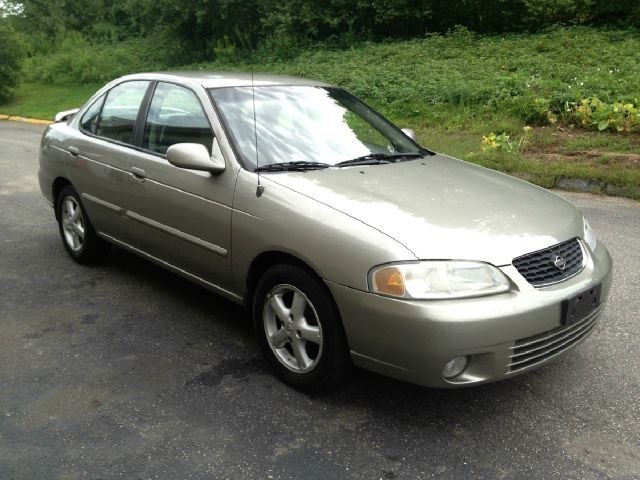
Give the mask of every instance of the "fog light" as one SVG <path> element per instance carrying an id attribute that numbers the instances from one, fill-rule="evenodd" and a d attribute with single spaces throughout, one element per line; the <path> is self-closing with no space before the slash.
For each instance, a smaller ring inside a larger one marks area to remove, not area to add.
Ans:
<path id="1" fill-rule="evenodd" d="M 452 359 L 444 366 L 442 373 L 443 377 L 447 379 L 450 379 L 458 375 L 463 372 L 466 367 L 468 363 L 468 356 L 460 356 Z"/>

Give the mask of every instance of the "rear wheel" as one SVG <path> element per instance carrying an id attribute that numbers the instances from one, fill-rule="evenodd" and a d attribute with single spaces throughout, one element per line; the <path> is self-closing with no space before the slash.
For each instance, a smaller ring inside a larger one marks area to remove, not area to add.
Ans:
<path id="1" fill-rule="evenodd" d="M 268 270 L 259 281 L 254 298 L 253 315 L 256 330 L 262 350 L 271 366 L 279 377 L 288 384 L 296 388 L 307 391 L 327 390 L 336 387 L 348 378 L 353 368 L 344 332 L 337 309 L 325 288 L 313 275 L 303 269 L 293 265 L 279 265 Z"/>
<path id="2" fill-rule="evenodd" d="M 109 244 L 97 236 L 91 224 L 81 203 L 78 193 L 71 185 L 63 187 L 58 197 L 56 206 L 60 233 L 65 249 L 72 259 L 81 264 L 87 264 L 97 262 L 105 257 L 109 249 Z"/>

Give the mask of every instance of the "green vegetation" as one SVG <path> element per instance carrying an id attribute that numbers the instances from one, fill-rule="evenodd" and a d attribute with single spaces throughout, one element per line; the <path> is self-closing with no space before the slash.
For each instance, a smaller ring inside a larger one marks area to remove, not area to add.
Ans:
<path id="1" fill-rule="evenodd" d="M 0 105 L 0 113 L 49 118 L 57 111 L 79 106 L 102 84 L 125 73 L 166 69 L 194 69 L 283 73 L 322 80 L 342 86 L 360 96 L 399 125 L 413 127 L 424 146 L 515 175 L 544 186 L 552 186 L 559 176 L 584 178 L 635 197 L 640 196 L 640 55 L 640 4 L 635 0 L 452 0 L 448 2 L 400 0 L 304 0 L 207 0 L 177 3 L 171 0 L 58 0 L 44 3 L 38 0 L 5 1 L 14 13 L 0 20 L 15 31 L 27 57 L 22 63 L 24 83 L 15 90 L 15 98 Z"/>
<path id="2" fill-rule="evenodd" d="M 376 43 L 370 42 L 358 43 L 347 49 L 335 49 L 319 46 L 303 50 L 293 58 L 284 61 L 266 50 L 257 51 L 253 60 L 256 71 L 278 72 L 319 79 L 344 86 L 394 117 L 409 121 L 417 120 L 426 125 L 466 128 L 475 123 L 489 123 L 493 131 L 522 128 L 513 119 L 533 123 L 562 122 L 598 128 L 605 122 L 608 129 L 626 125 L 631 130 L 640 128 L 640 114 L 637 110 L 640 94 L 640 33 L 630 30 L 598 30 L 582 27 L 557 29 L 536 34 L 513 34 L 497 36 L 480 36 L 461 28 L 448 35 L 431 35 L 421 39 Z M 153 56 L 147 41 L 129 41 L 113 47 L 101 46 L 96 48 L 81 40 L 75 43 L 70 41 L 60 52 L 30 58 L 25 65 L 26 80 L 38 83 L 101 83 L 125 73 L 171 67 Z M 203 62 L 184 67 L 217 70 L 249 70 L 251 65 L 248 59 L 237 54 L 230 48 L 214 62 Z M 629 111 L 614 112 L 616 108 Z"/>
<path id="3" fill-rule="evenodd" d="M 483 137 L 489 135 L 482 125 L 478 124 L 468 129 L 454 130 L 439 128 L 418 128 L 418 136 L 421 143 L 437 151 L 522 178 L 528 181 L 547 188 L 552 187 L 560 177 L 580 178 L 593 182 L 595 191 L 604 191 L 607 184 L 616 188 L 616 193 L 640 200 L 640 134 L 610 134 L 581 130 L 574 128 L 559 128 L 555 126 L 536 127 L 527 133 L 519 149 L 513 150 L 486 148 Z M 517 146 L 525 135 L 523 128 L 519 133 L 510 136 L 509 140 Z"/>
<path id="4" fill-rule="evenodd" d="M 162 49 L 152 49 L 146 42 L 129 40 L 113 44 L 92 44 L 79 35 L 72 35 L 65 38 L 57 51 L 44 53 L 29 57 L 24 62 L 23 69 L 24 79 L 28 82 L 35 82 L 43 84 L 101 84 L 128 73 L 166 67 L 157 57 L 162 56 Z"/>
<path id="5" fill-rule="evenodd" d="M 640 4 L 635 0 L 490 0 L 342 0 L 205 0 L 183 2 L 165 0 L 1 0 L 0 5 L 0 19 L 5 9 L 17 31 L 24 33 L 32 54 L 59 52 L 62 43 L 70 37 L 74 42 L 78 35 L 94 44 L 116 43 L 126 40 L 148 40 L 151 50 L 163 49 L 162 59 L 172 65 L 219 59 L 232 51 L 246 56 L 249 45 L 288 59 L 317 42 L 340 47 L 349 47 L 355 42 L 418 38 L 432 32 L 444 32 L 459 25 L 483 34 L 510 32 L 535 32 L 558 24 L 621 27 L 640 27 Z"/>
<path id="6" fill-rule="evenodd" d="M 102 85 L 57 85 L 45 84 L 23 83 L 18 88 L 12 99 L 8 102 L 0 105 L 0 113 L 42 119 L 52 119 L 57 112 L 81 106 Z"/>
<path id="7" fill-rule="evenodd" d="M 537 34 L 514 34 L 499 36 L 479 36 L 461 28 L 449 35 L 431 35 L 426 38 L 400 42 L 364 43 L 345 50 L 309 49 L 288 61 L 276 60 L 265 55 L 257 56 L 256 70 L 286 73 L 321 79 L 347 87 L 356 94 L 397 117 L 420 120 L 430 125 L 464 128 L 475 122 L 510 123 L 509 119 L 516 118 L 527 122 L 544 123 L 556 120 L 572 119 L 567 109 L 586 98 L 596 97 L 605 103 L 621 102 L 637 105 L 640 94 L 640 65 L 637 53 L 640 49 L 640 34 L 630 31 L 601 31 L 584 28 L 559 29 Z M 242 61 L 216 61 L 195 66 L 206 69 L 249 69 L 249 64 Z M 452 115 L 452 109 L 461 114 Z"/>
<path id="8" fill-rule="evenodd" d="M 581 27 L 555 29 L 535 34 L 513 34 L 497 36 L 480 36 L 461 28 L 447 35 L 431 35 L 421 39 L 378 43 L 368 42 L 358 43 L 347 49 L 335 49 L 319 46 L 305 50 L 291 59 L 283 61 L 263 50 L 255 54 L 253 61 L 254 70 L 290 74 L 323 80 L 343 86 L 399 121 L 430 127 L 465 129 L 482 124 L 488 132 L 518 134 L 524 124 L 571 123 L 581 126 L 583 119 L 589 127 L 612 115 L 611 127 L 620 126 L 638 113 L 636 107 L 640 97 L 640 33 L 630 30 L 598 30 Z M 78 41 L 53 54 L 32 57 L 24 64 L 25 78 L 32 84 L 57 84 L 62 85 L 101 84 L 124 73 L 167 67 L 154 58 L 145 42 L 125 42 L 113 47 L 103 46 L 96 49 L 88 42 Z M 251 62 L 229 51 L 222 59 L 172 68 L 218 70 L 251 70 Z M 638 123 L 629 123 L 627 130 L 634 130 Z"/>
<path id="9" fill-rule="evenodd" d="M 0 102 L 7 101 L 11 96 L 19 80 L 21 62 L 22 58 L 22 48 L 18 36 L 10 25 L 5 23 L 0 23 Z"/>

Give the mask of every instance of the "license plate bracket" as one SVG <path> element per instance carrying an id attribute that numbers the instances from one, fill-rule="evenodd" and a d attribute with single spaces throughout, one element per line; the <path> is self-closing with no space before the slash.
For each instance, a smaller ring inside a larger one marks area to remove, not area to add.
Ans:
<path id="1" fill-rule="evenodd" d="M 600 305 L 600 301 L 602 286 L 601 283 L 562 302 L 562 316 L 561 321 L 562 325 L 570 325 L 584 319 Z"/>

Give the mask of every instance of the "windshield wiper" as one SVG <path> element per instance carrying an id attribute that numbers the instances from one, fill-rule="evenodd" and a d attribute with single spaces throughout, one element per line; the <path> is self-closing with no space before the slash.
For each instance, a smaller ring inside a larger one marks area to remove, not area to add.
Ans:
<path id="1" fill-rule="evenodd" d="M 301 171 L 321 169 L 327 168 L 331 165 L 325 163 L 305 161 L 293 161 L 289 162 L 275 163 L 257 167 L 253 170 L 256 172 L 289 171 Z"/>
<path id="2" fill-rule="evenodd" d="M 309 161 L 296 161 L 277 163 L 259 166 L 254 169 L 255 172 L 299 171 L 323 169 L 333 166 L 336 167 L 342 167 L 358 165 L 371 165 L 389 163 L 394 163 L 398 161 L 402 161 L 413 158 L 421 158 L 423 154 L 416 152 L 411 153 L 373 153 L 345 161 L 332 165 L 326 163 Z"/>
<path id="3" fill-rule="evenodd" d="M 372 165 L 388 163 L 393 163 L 411 158 L 416 158 L 424 156 L 420 153 L 414 152 L 416 153 L 373 153 L 352 159 L 337 163 L 335 166 L 340 167 L 359 165 Z"/>

